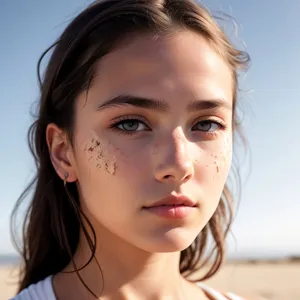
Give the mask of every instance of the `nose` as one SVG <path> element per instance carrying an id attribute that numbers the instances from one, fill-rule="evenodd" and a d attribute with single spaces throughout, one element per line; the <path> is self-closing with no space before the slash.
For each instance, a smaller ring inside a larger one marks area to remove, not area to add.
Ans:
<path id="1" fill-rule="evenodd" d="M 163 138 L 161 142 L 157 144 L 155 154 L 156 152 L 156 156 L 155 171 L 154 171 L 156 180 L 161 182 L 180 183 L 185 183 L 193 177 L 194 173 L 194 166 L 192 156 L 189 150 L 189 142 L 180 128 L 177 128 L 170 136 L 170 138 Z"/>

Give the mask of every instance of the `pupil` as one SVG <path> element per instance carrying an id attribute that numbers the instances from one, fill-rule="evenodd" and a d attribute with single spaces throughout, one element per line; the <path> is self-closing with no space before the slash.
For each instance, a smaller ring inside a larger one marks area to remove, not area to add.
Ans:
<path id="1" fill-rule="evenodd" d="M 124 124 L 124 128 L 129 130 L 133 130 L 137 129 L 137 122 L 133 121 L 129 121 L 130 122 L 127 122 Z"/>
<path id="2" fill-rule="evenodd" d="M 201 129 L 204 130 L 209 130 L 211 126 L 210 122 L 206 121 L 202 121 L 204 122 L 199 123 Z"/>

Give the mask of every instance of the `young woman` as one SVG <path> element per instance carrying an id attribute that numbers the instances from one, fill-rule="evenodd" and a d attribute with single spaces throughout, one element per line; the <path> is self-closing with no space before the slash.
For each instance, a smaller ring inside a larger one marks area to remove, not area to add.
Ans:
<path id="1" fill-rule="evenodd" d="M 30 145 L 37 165 L 37 175 L 16 205 L 33 188 L 33 197 L 25 220 L 22 255 L 24 264 L 20 277 L 19 293 L 14 300 L 142 299 L 219 299 L 242 299 L 232 294 L 221 294 L 200 282 L 214 275 L 220 267 L 224 257 L 224 241 L 232 220 L 232 194 L 227 184 L 232 158 L 233 138 L 238 129 L 236 112 L 238 83 L 238 71 L 248 66 L 248 54 L 234 48 L 207 10 L 190 0 L 97 0 L 72 21 L 52 47 L 43 54 L 39 63 L 48 51 L 53 50 L 44 75 L 40 82 L 41 94 L 37 119 L 29 130 Z M 192 281 L 189 276 L 200 269 L 206 272 Z"/>

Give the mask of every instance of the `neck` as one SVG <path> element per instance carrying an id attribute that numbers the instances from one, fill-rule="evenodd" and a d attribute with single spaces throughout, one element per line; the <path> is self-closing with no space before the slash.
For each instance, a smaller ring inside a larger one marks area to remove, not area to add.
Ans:
<path id="1" fill-rule="evenodd" d="M 133 246 L 125 241 L 106 231 L 100 233 L 101 238 L 97 239 L 97 249 L 94 258 L 90 264 L 79 273 L 89 287 L 95 294 L 108 299 L 184 299 L 183 288 L 185 281 L 180 274 L 179 269 L 180 252 L 166 253 L 150 253 Z M 79 246 L 74 258 L 78 267 L 82 266 L 90 259 L 91 253 L 83 237 L 81 237 Z M 110 242 L 101 243 L 101 240 Z"/>

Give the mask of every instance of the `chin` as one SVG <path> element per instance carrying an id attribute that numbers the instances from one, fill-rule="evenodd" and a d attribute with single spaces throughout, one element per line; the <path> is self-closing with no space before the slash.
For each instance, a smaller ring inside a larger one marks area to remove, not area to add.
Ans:
<path id="1" fill-rule="evenodd" d="M 196 238 L 199 232 L 194 233 L 189 231 L 190 230 L 185 230 L 181 228 L 174 228 L 167 231 L 163 232 L 156 233 L 154 237 L 151 237 L 143 248 L 149 252 L 159 252 L 163 253 L 168 252 L 177 252 L 182 251 L 189 247 L 193 242 Z"/>

